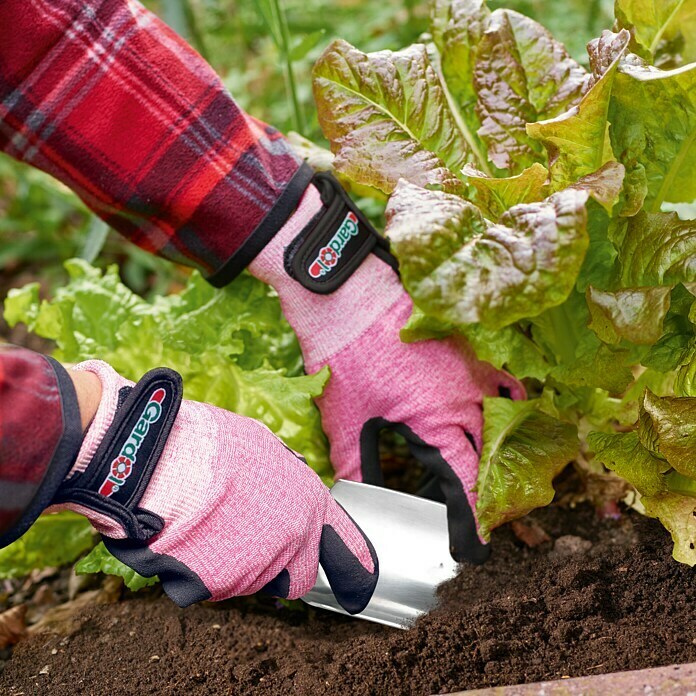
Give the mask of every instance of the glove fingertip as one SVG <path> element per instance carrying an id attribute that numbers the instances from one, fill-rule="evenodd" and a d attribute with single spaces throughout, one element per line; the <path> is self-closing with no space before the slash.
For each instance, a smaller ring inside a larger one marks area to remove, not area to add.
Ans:
<path id="1" fill-rule="evenodd" d="M 523 385 L 518 381 L 511 377 L 510 379 L 498 385 L 498 393 L 499 397 L 515 400 L 526 400 L 527 396 Z"/>
<path id="2" fill-rule="evenodd" d="M 450 548 L 450 552 L 454 560 L 460 563 L 467 563 L 473 565 L 481 565 L 487 561 L 491 554 L 491 549 L 489 544 L 484 544 L 480 542 L 472 544 L 471 542 L 462 545 L 453 544 Z"/>
<path id="3" fill-rule="evenodd" d="M 490 556 L 491 551 L 490 544 L 484 543 L 479 536 L 473 507 L 466 495 L 461 480 L 451 474 L 440 479 L 447 506 L 447 517 L 450 545 L 450 553 L 455 561 L 475 565 L 483 564 Z"/>
<path id="4" fill-rule="evenodd" d="M 283 569 L 276 577 L 261 588 L 260 592 L 275 597 L 287 599 L 290 591 L 290 575 L 288 569 Z"/>
<path id="5" fill-rule="evenodd" d="M 356 525 L 363 537 L 372 558 L 374 571 L 370 572 L 348 547 L 338 532 L 329 524 L 325 524 L 322 529 L 319 559 L 327 577 L 331 590 L 342 608 L 350 614 L 357 614 L 364 610 L 372 597 L 377 584 L 379 573 L 378 559 L 373 545 Z"/>

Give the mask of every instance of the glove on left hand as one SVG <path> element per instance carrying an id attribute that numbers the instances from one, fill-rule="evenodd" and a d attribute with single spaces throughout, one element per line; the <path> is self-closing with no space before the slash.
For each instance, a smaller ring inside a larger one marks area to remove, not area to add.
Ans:
<path id="1" fill-rule="evenodd" d="M 150 372 L 136 385 L 122 378 L 106 363 L 91 360 L 72 369 L 96 372 L 102 384 L 102 399 L 72 471 L 59 490 L 54 508 L 66 508 L 85 514 L 103 536 L 107 548 L 123 562 L 145 576 L 158 575 L 167 594 L 180 606 L 207 599 L 218 600 L 264 590 L 279 597 L 298 598 L 314 587 L 320 562 L 338 601 L 350 613 L 360 612 L 370 599 L 378 578 L 377 560 L 370 542 L 333 498 L 318 476 L 262 423 L 203 403 L 181 400 L 181 377 L 171 370 L 160 369 Z"/>

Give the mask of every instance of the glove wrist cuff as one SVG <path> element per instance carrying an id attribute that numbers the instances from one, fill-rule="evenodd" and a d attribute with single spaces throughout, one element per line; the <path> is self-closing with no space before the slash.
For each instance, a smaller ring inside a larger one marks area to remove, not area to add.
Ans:
<path id="1" fill-rule="evenodd" d="M 322 205 L 316 214 L 284 250 L 284 267 L 287 274 L 307 289 L 321 295 L 333 293 L 345 283 L 372 252 L 396 271 L 397 261 L 389 252 L 389 245 L 386 239 L 380 236 L 358 207 L 354 204 L 338 181 L 328 172 L 318 172 L 311 181 L 319 192 Z"/>
<path id="2" fill-rule="evenodd" d="M 161 456 L 179 410 L 183 393 L 180 375 L 171 369 L 159 368 L 147 373 L 134 387 L 124 385 L 116 391 L 117 399 L 106 433 L 99 433 L 100 439 L 86 468 L 67 479 L 57 492 L 54 502 L 58 504 L 77 504 L 98 515 L 110 518 L 121 526 L 130 540 L 145 541 L 163 529 L 163 521 L 158 516 L 138 507 Z M 114 389 L 112 385 L 108 392 L 108 401 L 113 402 Z M 98 435 L 92 434 L 93 442 L 85 449 L 91 451 Z"/>

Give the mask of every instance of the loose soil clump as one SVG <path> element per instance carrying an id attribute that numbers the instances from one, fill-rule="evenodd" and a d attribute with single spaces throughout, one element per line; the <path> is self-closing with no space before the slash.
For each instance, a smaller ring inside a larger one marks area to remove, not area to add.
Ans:
<path id="1" fill-rule="evenodd" d="M 442 605 L 406 632 L 313 610 L 301 611 L 253 598 L 180 610 L 158 593 L 131 596 L 117 603 L 86 608 L 73 618 L 69 634 L 42 633 L 19 643 L 0 678 L 0 693 L 49 694 L 287 694 L 435 694 L 486 686 L 504 685 L 696 661 L 696 590 L 694 570 L 671 560 L 671 541 L 659 523 L 628 513 L 617 521 L 600 521 L 588 506 L 569 511 L 550 508 L 533 514 L 533 525 L 542 529 L 550 539 L 530 549 L 508 527 L 494 534 L 495 553 L 487 565 L 467 570 L 442 590 Z"/>

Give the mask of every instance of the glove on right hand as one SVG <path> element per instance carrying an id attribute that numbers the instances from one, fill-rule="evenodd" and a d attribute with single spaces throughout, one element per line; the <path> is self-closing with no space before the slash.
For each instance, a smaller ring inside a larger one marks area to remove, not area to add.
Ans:
<path id="1" fill-rule="evenodd" d="M 387 428 L 404 435 L 412 452 L 431 477 L 425 489 L 429 495 L 446 501 L 451 551 L 456 561 L 483 562 L 489 555 L 489 546 L 478 536 L 475 487 L 483 438 L 483 399 L 487 396 L 525 397 L 522 385 L 509 375 L 477 359 L 469 346 L 454 339 L 422 341 L 408 344 L 401 341 L 400 331 L 413 311 L 413 303 L 402 284 L 385 244 L 331 176 L 321 173 L 306 192 L 296 212 L 251 264 L 250 271 L 277 289 L 285 315 L 298 336 L 307 369 L 310 374 L 328 364 L 332 375 L 318 402 L 337 477 L 382 486 L 383 481 L 378 448 L 379 432 Z"/>
<path id="2" fill-rule="evenodd" d="M 181 401 L 180 376 L 168 369 L 152 370 L 136 385 L 122 378 L 106 362 L 88 361 L 72 369 L 96 372 L 103 386 L 100 407 L 86 435 L 73 470 L 59 490 L 54 507 L 67 508 L 86 515 L 101 534 L 108 549 L 123 562 L 145 576 L 158 575 L 167 594 L 181 607 L 205 599 L 219 600 L 264 590 L 276 596 L 298 598 L 314 587 L 320 562 L 338 601 L 349 614 L 361 611 L 372 596 L 378 577 L 377 558 L 370 543 L 307 464 L 261 423 L 200 402 Z"/>

